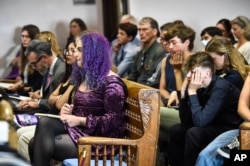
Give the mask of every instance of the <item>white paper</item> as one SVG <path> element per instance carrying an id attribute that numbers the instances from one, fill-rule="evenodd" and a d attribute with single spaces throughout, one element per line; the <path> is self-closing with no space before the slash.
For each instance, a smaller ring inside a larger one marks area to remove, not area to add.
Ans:
<path id="1" fill-rule="evenodd" d="M 1 130 L 0 139 L 0 144 L 3 144 L 8 142 L 9 134 L 9 124 L 5 121 L 0 121 L 0 132 Z"/>
<path id="2" fill-rule="evenodd" d="M 8 89 L 9 87 L 15 85 L 12 83 L 8 83 L 0 82 L 0 88 Z"/>

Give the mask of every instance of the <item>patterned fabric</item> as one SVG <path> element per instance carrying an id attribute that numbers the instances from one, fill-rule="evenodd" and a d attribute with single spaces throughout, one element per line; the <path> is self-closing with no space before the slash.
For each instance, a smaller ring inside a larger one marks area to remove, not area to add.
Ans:
<path id="1" fill-rule="evenodd" d="M 100 90 L 96 91 L 92 91 L 82 92 L 77 88 L 74 98 L 74 105 L 73 109 L 72 114 L 79 116 L 87 117 L 87 122 L 86 126 L 77 126 L 72 128 L 65 126 L 66 129 L 74 142 L 76 143 L 79 138 L 83 136 L 93 136 L 118 137 L 123 137 L 125 130 L 125 102 L 127 95 L 126 90 L 126 86 L 119 77 L 113 76 L 108 76 L 105 84 Z"/>

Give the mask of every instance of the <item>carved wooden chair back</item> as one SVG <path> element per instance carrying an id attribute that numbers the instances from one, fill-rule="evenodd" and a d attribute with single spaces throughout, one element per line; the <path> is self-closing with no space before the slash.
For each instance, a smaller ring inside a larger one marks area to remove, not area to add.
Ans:
<path id="1" fill-rule="evenodd" d="M 91 137 L 83 137 L 79 139 L 78 143 L 79 165 L 82 166 L 81 164 L 84 163 L 84 166 L 93 165 L 91 164 L 97 165 L 101 163 L 104 165 L 125 165 L 136 166 L 155 165 L 157 146 L 159 131 L 159 121 L 160 100 L 159 91 L 150 87 L 127 80 L 124 79 L 125 84 L 127 85 L 128 91 L 127 106 L 126 113 L 127 119 L 126 128 L 127 130 L 126 137 L 121 139 L 115 138 Z M 104 146 L 104 150 L 103 152 L 104 157 L 100 159 L 98 149 L 96 151 L 95 158 L 91 160 L 91 147 L 98 147 L 98 145 Z M 106 156 L 106 147 L 112 148 L 112 153 L 110 157 Z M 115 147 L 119 149 L 119 154 L 115 154 Z M 114 160 L 116 155 L 118 156 L 116 160 Z"/>

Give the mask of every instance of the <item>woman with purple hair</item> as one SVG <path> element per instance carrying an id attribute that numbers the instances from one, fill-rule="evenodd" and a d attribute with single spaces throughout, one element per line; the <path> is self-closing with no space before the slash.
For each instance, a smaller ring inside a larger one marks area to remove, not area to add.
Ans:
<path id="1" fill-rule="evenodd" d="M 86 31 L 80 37 L 76 39 L 76 49 L 74 53 L 76 60 L 71 77 L 71 81 L 75 85 L 76 89 L 73 95 L 73 104 L 69 104 L 65 103 L 61 109 L 60 114 L 60 119 L 45 117 L 40 118 L 36 128 L 34 139 L 29 143 L 31 161 L 33 165 L 40 166 L 49 165 L 51 158 L 61 161 L 68 158 L 77 158 L 77 141 L 80 137 L 87 136 L 94 136 L 115 137 L 119 138 L 124 136 L 125 128 L 125 102 L 127 95 L 127 91 L 126 86 L 120 78 L 116 74 L 111 71 L 111 63 L 109 55 L 110 46 L 106 38 L 98 32 L 90 31 Z"/>

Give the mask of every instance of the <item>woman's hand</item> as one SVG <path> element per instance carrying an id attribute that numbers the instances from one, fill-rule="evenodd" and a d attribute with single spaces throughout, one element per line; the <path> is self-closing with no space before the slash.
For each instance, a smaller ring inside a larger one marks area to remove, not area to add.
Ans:
<path id="1" fill-rule="evenodd" d="M 14 92 L 18 89 L 18 85 L 14 84 L 14 85 L 8 87 L 8 90 Z"/>
<path id="2" fill-rule="evenodd" d="M 19 57 L 15 57 L 11 62 L 11 66 L 18 66 L 18 64 L 20 57 L 18 56 Z"/>
<path id="3" fill-rule="evenodd" d="M 41 90 L 38 90 L 34 92 L 29 92 L 29 94 L 30 98 L 35 99 L 40 99 L 41 98 L 40 91 Z"/>
<path id="4" fill-rule="evenodd" d="M 84 123 L 82 122 L 81 122 L 81 118 L 85 118 L 84 117 L 80 117 L 73 115 L 69 115 L 63 114 L 65 115 L 61 115 L 60 120 L 61 118 L 61 121 L 69 126 L 69 127 L 73 127 L 81 125 L 81 123 Z"/>
<path id="5" fill-rule="evenodd" d="M 73 108 L 73 104 L 69 105 L 70 104 L 65 103 L 62 107 L 60 111 L 60 114 L 63 115 L 71 115 L 72 113 Z"/>

